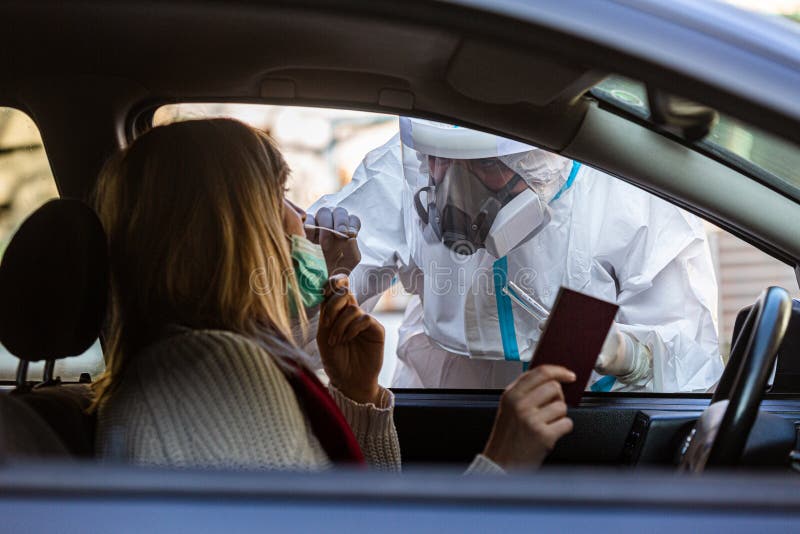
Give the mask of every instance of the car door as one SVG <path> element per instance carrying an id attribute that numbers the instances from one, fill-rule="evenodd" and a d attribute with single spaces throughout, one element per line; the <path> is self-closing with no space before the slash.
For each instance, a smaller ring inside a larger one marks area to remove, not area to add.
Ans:
<path id="1" fill-rule="evenodd" d="M 10 101 L 25 101 L 39 121 L 62 193 L 86 198 L 103 159 L 116 147 L 152 122 L 147 113 L 162 103 L 178 101 L 250 101 L 353 108 L 421 116 L 490 130 L 547 147 L 632 183 L 695 214 L 783 262 L 789 272 L 800 254 L 795 228 L 797 198 L 791 180 L 780 180 L 692 141 L 674 124 L 652 121 L 624 103 L 628 94 L 616 100 L 583 94 L 612 71 L 647 80 L 649 88 L 676 93 L 716 108 L 797 142 L 797 44 L 783 32 L 752 20 L 743 32 L 744 18 L 715 7 L 661 6 L 654 2 L 598 2 L 590 12 L 582 2 L 453 3 L 419 2 L 405 11 L 385 3 L 345 3 L 332 13 L 329 6 L 310 2 L 294 10 L 269 4 L 235 11 L 216 5 L 136 12 L 125 6 L 77 6 L 69 14 L 18 5 L 8 7 L 8 18 L 16 23 L 3 35 L 10 59 L 3 96 Z M 482 449 L 499 392 L 397 391 L 397 421 L 405 457 L 411 462 L 438 460 L 462 461 Z M 637 410 L 653 407 L 696 414 L 708 400 L 701 394 L 661 392 L 588 394 L 575 414 L 577 430 L 553 452 L 552 460 L 618 462 Z M 724 317 L 718 317 L 720 343 L 727 343 Z M 796 389 L 781 404 L 792 415 Z M 746 290 L 737 306 L 748 304 L 757 292 Z M 186 39 L 179 46 L 165 47 L 178 33 Z M 788 285 L 782 273 L 763 281 Z M 90 28 L 84 23 L 97 15 L 104 23 Z M 30 41 L 35 34 L 35 47 L 13 46 Z M 316 150 L 325 160 L 326 144 Z"/>
<path id="2" fill-rule="evenodd" d="M 354 190 L 354 200 L 345 204 L 351 213 L 362 216 L 362 232 L 371 238 L 360 242 L 366 262 L 378 261 L 375 248 L 396 249 L 398 237 L 368 209 L 371 202 L 380 202 L 382 219 L 396 217 L 403 191 L 402 169 L 379 168 L 382 173 L 395 172 L 391 187 L 380 188 L 381 198 L 367 197 L 365 180 L 376 179 L 361 168 L 397 138 L 398 117 L 340 109 L 299 108 L 261 104 L 187 103 L 161 106 L 152 114 L 152 125 L 191 118 L 225 116 L 237 118 L 267 130 L 280 143 L 293 170 L 288 194 L 300 206 L 320 205 L 319 197 L 328 198 L 328 205 L 343 198 L 340 190 Z M 641 413 L 659 413 L 667 420 L 646 461 L 670 465 L 695 419 L 708 404 L 717 374 L 699 391 L 688 376 L 680 386 L 659 389 L 652 383 L 635 391 L 587 392 L 579 406 L 569 410 L 575 423 L 573 432 L 561 440 L 547 461 L 552 463 L 617 465 L 635 463 L 631 434 Z M 452 463 L 465 464 L 481 451 L 490 433 L 502 389 L 460 389 L 457 382 L 454 388 L 394 388 L 396 403 L 395 419 L 406 464 Z M 771 285 L 783 286 L 794 296 L 800 295 L 792 268 L 718 226 L 677 208 L 668 208 L 697 224 L 707 252 L 711 296 L 708 314 L 715 322 L 713 351 L 725 362 L 733 342 L 735 321 L 739 311 L 756 300 L 763 289 Z M 387 340 L 380 382 L 392 387 L 402 329 L 409 326 L 403 312 L 415 296 L 397 279 L 379 297 L 366 304 L 386 326 Z M 789 353 L 781 356 L 775 382 L 784 385 L 765 402 L 765 410 L 780 413 L 793 420 L 799 417 L 800 407 L 788 396 L 798 391 L 793 383 L 785 383 L 793 358 Z M 614 77 L 594 89 L 599 97 L 646 105 L 643 86 L 633 81 Z M 736 148 L 736 139 L 748 133 L 742 126 L 723 123 L 712 135 Z M 639 190 L 629 201 L 649 200 L 656 209 L 663 209 L 664 200 Z M 654 241 L 653 263 L 674 259 L 662 252 L 670 244 Z M 798 156 L 788 147 L 776 153 L 780 163 Z M 750 151 L 758 161 L 772 161 L 756 149 Z M 653 309 L 665 306 L 663 301 L 654 300 L 643 303 Z M 611 177 L 624 192 L 633 186 Z M 620 272 L 633 263 L 622 261 L 613 268 Z M 369 224 L 382 224 L 380 232 L 367 232 Z M 678 363 L 683 355 L 678 348 L 671 356 Z M 776 152 L 774 146 L 760 137 L 758 141 Z M 635 210 L 641 207 L 622 203 L 620 207 Z M 635 267 L 644 273 L 647 261 Z M 667 233 L 663 240 L 675 239 Z"/>

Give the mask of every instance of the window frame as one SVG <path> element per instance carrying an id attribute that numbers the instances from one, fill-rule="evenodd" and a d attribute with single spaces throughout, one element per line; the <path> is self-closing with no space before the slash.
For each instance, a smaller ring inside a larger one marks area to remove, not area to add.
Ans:
<path id="1" fill-rule="evenodd" d="M 800 185 L 795 185 L 762 167 L 731 151 L 704 138 L 695 142 L 691 142 L 678 135 L 651 122 L 649 113 L 645 113 L 636 106 L 626 104 L 607 95 L 607 91 L 596 87 L 586 93 L 596 100 L 601 108 L 612 113 L 671 139 L 692 150 L 724 165 L 780 194 L 796 203 L 800 203 Z M 774 137 L 779 137 L 771 133 L 759 129 Z M 731 119 L 741 122 L 741 120 L 731 117 Z"/>
<path id="2" fill-rule="evenodd" d="M 25 106 L 15 102 L 0 101 L 0 110 L 9 109 L 24 114 L 36 129 L 42 142 L 40 148 L 34 145 L 26 146 L 13 146 L 11 151 L 24 150 L 30 148 L 37 148 L 44 156 L 52 182 L 56 192 L 56 198 L 61 198 L 61 191 L 55 176 L 52 163 L 43 139 L 42 130 L 33 113 Z M 62 358 L 56 361 L 63 363 L 68 360 L 72 362 L 83 357 L 98 348 L 103 362 L 103 370 L 100 371 L 101 375 L 105 368 L 105 356 L 103 340 L 100 336 L 83 354 Z M 30 362 L 27 377 L 28 382 L 36 383 L 43 370 L 45 362 L 41 360 L 36 362 Z M 78 370 L 77 376 L 73 375 L 65 379 L 60 377 L 62 383 L 80 383 L 80 374 L 93 372 L 97 369 Z M 16 387 L 16 379 L 15 375 L 8 378 L 0 377 L 0 387 Z M 0 145 L 0 158 L 7 152 L 4 148 Z M 20 360 L 14 355 L 6 351 L 7 355 L 19 362 Z M 32 212 L 29 212 L 20 222 L 24 222 Z M 96 379 L 98 375 L 92 374 L 92 380 Z M 17 230 L 8 235 L 10 239 Z M 0 253 L 1 262 L 4 249 Z"/>
<path id="3" fill-rule="evenodd" d="M 767 187 L 772 191 L 798 204 L 800 200 L 770 183 L 763 175 L 770 175 L 775 182 L 779 179 L 756 165 L 731 153 L 732 158 L 727 159 L 698 143 L 691 143 L 669 131 L 655 125 L 632 107 L 621 106 L 615 101 L 597 96 L 594 90 L 590 90 L 583 96 L 596 102 L 600 108 L 678 143 L 691 150 L 723 165 Z M 153 99 L 132 110 L 125 120 L 126 141 L 129 145 L 135 138 L 153 127 L 152 121 L 157 110 L 163 106 L 181 104 L 247 104 L 292 107 L 332 108 L 386 114 L 397 114 L 395 112 L 347 103 L 323 105 L 319 102 L 289 102 L 267 98 L 220 97 L 216 98 L 187 98 Z M 617 175 L 611 174 L 616 178 L 674 205 L 721 229 L 766 255 L 782 263 L 795 274 L 795 282 L 800 289 L 800 264 L 789 255 L 752 235 L 736 228 L 725 221 L 711 216 L 692 205 L 670 197 L 662 192 Z M 500 395 L 501 389 L 389 388 L 394 392 L 412 398 L 432 394 L 445 403 L 467 396 L 473 396 L 477 400 L 480 395 Z M 583 398 L 612 399 L 710 399 L 713 393 L 607 392 L 591 392 L 587 390 Z M 800 383 L 796 393 L 774 393 L 767 391 L 764 398 L 772 399 L 795 399 L 800 392 Z M 741 167 L 737 165 L 735 159 L 740 159 Z"/>

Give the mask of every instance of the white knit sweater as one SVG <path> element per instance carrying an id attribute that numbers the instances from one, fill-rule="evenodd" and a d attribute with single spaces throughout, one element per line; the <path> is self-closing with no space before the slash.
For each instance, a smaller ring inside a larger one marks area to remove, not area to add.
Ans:
<path id="1" fill-rule="evenodd" d="M 216 331 L 186 331 L 150 346 L 131 361 L 119 387 L 98 412 L 98 451 L 103 457 L 145 465 L 261 469 L 324 469 L 331 465 L 282 371 L 262 347 L 247 338 L 230 332 Z M 387 389 L 382 406 L 358 404 L 331 387 L 331 393 L 351 427 L 368 463 L 378 469 L 396 471 L 400 470 L 400 448 L 393 420 L 393 395 Z M 467 472 L 497 472 L 502 470 L 480 454 Z"/>

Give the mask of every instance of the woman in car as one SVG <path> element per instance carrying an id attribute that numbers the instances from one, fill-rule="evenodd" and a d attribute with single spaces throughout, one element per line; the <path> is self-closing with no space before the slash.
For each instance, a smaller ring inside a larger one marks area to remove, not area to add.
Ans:
<path id="1" fill-rule="evenodd" d="M 100 175 L 95 205 L 108 235 L 111 257 L 112 307 L 107 354 L 107 373 L 98 383 L 96 406 L 99 411 L 98 446 L 105 457 L 152 465 L 251 468 L 323 469 L 334 463 L 368 463 L 381 469 L 398 470 L 401 456 L 393 420 L 393 395 L 376 382 L 382 362 L 384 335 L 381 325 L 358 306 L 343 277 L 328 278 L 322 250 L 304 237 L 304 214 L 285 200 L 284 189 L 289 170 L 271 138 L 236 121 L 217 119 L 178 123 L 153 129 L 111 160 Z M 574 380 L 574 374 L 562 367 L 542 366 L 521 375 L 504 393 L 490 440 L 469 468 L 474 472 L 538 466 L 560 437 L 572 430 L 560 384 Z M 318 346 L 329 384 L 326 389 L 305 364 L 306 358 L 294 339 L 292 325 L 307 323 L 307 315 L 319 310 Z"/>

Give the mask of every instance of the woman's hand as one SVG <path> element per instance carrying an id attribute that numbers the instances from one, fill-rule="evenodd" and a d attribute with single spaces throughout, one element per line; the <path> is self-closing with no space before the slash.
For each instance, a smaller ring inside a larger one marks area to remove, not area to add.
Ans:
<path id="1" fill-rule="evenodd" d="M 326 299 L 321 306 L 317 338 L 317 342 L 324 369 L 334 387 L 349 398 L 358 403 L 378 403 L 381 390 L 377 380 L 383 362 L 384 328 L 376 319 L 362 310 L 353 295 L 348 291 L 348 278 L 342 274 L 331 277 L 325 291 Z"/>
<path id="2" fill-rule="evenodd" d="M 538 467 L 560 438 L 572 431 L 573 425 L 572 420 L 567 417 L 567 408 L 560 383 L 571 383 L 576 379 L 575 374 L 564 367 L 552 365 L 543 365 L 525 372 L 506 388 L 502 396 L 492 432 L 483 454 L 505 469 Z"/>
<path id="3" fill-rule="evenodd" d="M 320 245 L 324 254 L 330 275 L 341 274 L 349 275 L 361 259 L 356 237 L 361 227 L 360 219 L 356 216 L 348 213 L 346 209 L 339 207 L 332 210 L 325 207 L 318 209 L 316 216 L 307 215 L 305 224 L 335 230 L 337 233 L 315 228 L 308 228 L 306 234 L 308 239 Z"/>

